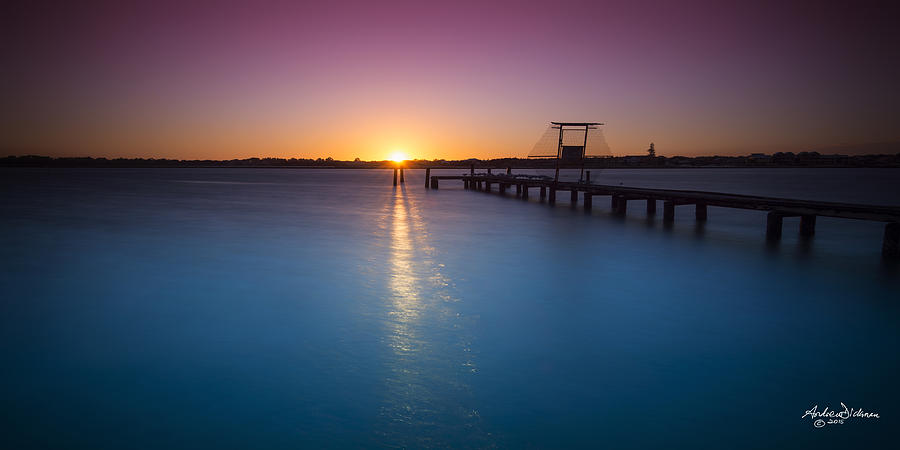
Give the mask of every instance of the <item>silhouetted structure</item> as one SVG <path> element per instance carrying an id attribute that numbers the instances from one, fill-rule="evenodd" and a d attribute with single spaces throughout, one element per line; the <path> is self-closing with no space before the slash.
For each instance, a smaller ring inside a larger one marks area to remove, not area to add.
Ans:
<path id="1" fill-rule="evenodd" d="M 581 163 L 581 174 L 579 179 L 584 179 L 584 162 L 586 157 L 610 156 L 609 148 L 599 128 L 604 123 L 594 122 L 551 122 L 549 127 L 535 145 L 528 158 L 555 158 L 555 175 L 554 180 L 558 182 L 560 162 Z M 555 148 L 551 146 L 551 138 L 556 138 Z M 589 148 L 589 135 L 592 135 Z"/>

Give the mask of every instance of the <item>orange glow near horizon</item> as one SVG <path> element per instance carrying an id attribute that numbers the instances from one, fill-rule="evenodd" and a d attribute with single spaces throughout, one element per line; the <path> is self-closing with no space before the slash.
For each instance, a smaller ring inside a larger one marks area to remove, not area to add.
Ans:
<path id="1" fill-rule="evenodd" d="M 404 152 L 399 150 L 395 150 L 397 151 L 392 152 L 389 159 L 395 162 L 401 162 L 409 159 L 408 155 Z"/>

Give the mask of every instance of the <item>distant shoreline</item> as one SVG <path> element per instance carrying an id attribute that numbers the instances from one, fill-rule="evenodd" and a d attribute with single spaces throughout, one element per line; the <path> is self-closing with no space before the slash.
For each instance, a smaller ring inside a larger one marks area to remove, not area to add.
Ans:
<path id="1" fill-rule="evenodd" d="M 778 153 L 771 155 L 756 154 L 745 156 L 711 156 L 683 157 L 619 156 L 587 159 L 584 164 L 585 169 L 695 168 L 900 168 L 900 154 L 846 155 L 824 155 L 814 152 Z M 308 159 L 258 158 L 234 160 L 199 160 L 100 158 L 82 157 L 69 157 L 57 158 L 29 155 L 0 158 L 0 167 L 67 168 L 278 168 L 301 169 L 389 169 L 398 167 L 398 163 L 391 161 L 342 161 L 329 158 Z M 403 167 L 413 169 L 468 169 L 473 166 L 478 169 L 554 169 L 556 160 L 539 159 L 503 158 L 486 160 L 475 159 L 461 160 L 412 160 L 403 162 Z M 582 168 L 582 163 L 563 162 L 559 168 Z"/>

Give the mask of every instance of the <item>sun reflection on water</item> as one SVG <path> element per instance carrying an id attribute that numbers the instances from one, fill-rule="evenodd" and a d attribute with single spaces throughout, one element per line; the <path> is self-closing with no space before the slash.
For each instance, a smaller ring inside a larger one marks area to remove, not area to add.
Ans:
<path id="1" fill-rule="evenodd" d="M 401 187 L 395 190 L 385 210 L 386 221 L 382 224 L 389 244 L 389 262 L 386 268 L 388 295 L 386 306 L 387 323 L 385 341 L 392 355 L 387 363 L 384 398 L 381 416 L 384 422 L 379 432 L 384 445 L 404 447 L 455 446 L 445 439 L 449 436 L 464 436 L 489 447 L 490 435 L 481 431 L 479 416 L 467 378 L 477 373 L 465 317 L 454 306 L 459 300 L 453 293 L 453 282 L 442 273 L 444 266 L 437 261 L 425 221 L 417 204 L 418 199 Z"/>

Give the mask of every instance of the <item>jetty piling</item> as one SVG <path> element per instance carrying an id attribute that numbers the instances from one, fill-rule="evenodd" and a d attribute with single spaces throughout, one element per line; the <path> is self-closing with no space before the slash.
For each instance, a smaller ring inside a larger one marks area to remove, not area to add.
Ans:
<path id="1" fill-rule="evenodd" d="M 900 222 L 894 222 L 886 224 L 883 240 L 882 253 L 884 257 L 893 259 L 900 258 Z"/>

